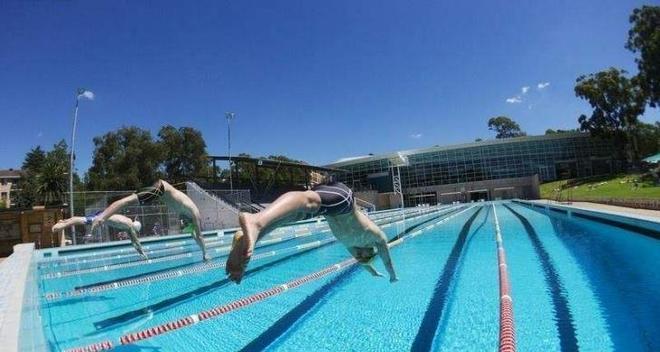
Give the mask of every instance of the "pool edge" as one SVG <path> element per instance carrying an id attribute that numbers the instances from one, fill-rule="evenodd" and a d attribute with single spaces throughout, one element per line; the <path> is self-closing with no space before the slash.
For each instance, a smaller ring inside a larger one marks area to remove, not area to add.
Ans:
<path id="1" fill-rule="evenodd" d="M 3 348 L 8 348 L 8 351 L 19 351 L 19 336 L 21 328 L 21 321 L 24 302 L 24 297 L 28 274 L 34 251 L 34 243 L 27 243 L 25 244 L 19 244 L 14 246 L 14 253 L 2 262 L 0 266 L 8 284 L 5 290 L 0 293 L 0 300 L 4 300 L 4 306 L 0 314 L 2 316 L 0 328 L 0 340 L 3 344 Z"/>
<path id="2" fill-rule="evenodd" d="M 557 211 L 565 214 L 570 217 L 574 215 L 601 222 L 608 223 L 611 225 L 632 229 L 637 228 L 637 231 L 641 230 L 642 234 L 647 235 L 656 239 L 660 239 L 660 218 L 656 218 L 648 216 L 638 215 L 608 210 L 600 210 L 583 208 L 571 205 L 552 203 L 542 200 L 526 200 L 514 199 L 512 202 L 529 206 L 547 211 Z"/>

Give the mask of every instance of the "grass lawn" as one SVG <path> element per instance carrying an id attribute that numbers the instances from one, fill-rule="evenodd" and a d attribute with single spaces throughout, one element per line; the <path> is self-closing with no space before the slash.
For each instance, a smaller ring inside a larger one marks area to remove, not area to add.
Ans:
<path id="1" fill-rule="evenodd" d="M 617 175 L 609 175 L 578 179 L 555 181 L 540 185 L 541 197 L 547 199 L 555 199 L 557 195 L 556 189 L 563 189 L 562 194 L 562 199 L 565 199 L 570 194 L 571 199 L 581 200 L 609 198 L 646 199 L 660 199 L 660 186 L 654 184 L 653 179 L 649 176 L 645 177 L 639 174 L 621 174 Z"/>

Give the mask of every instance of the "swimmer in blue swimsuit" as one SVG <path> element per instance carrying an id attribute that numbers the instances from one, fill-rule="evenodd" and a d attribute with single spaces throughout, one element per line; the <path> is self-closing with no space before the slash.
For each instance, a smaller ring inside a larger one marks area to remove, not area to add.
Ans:
<path id="1" fill-rule="evenodd" d="M 343 183 L 333 182 L 319 185 L 307 191 L 286 193 L 261 212 L 255 214 L 239 213 L 239 221 L 241 228 L 235 235 L 231 251 L 226 264 L 226 271 L 230 279 L 238 283 L 242 280 L 246 267 L 253 253 L 256 242 L 265 234 L 283 224 L 323 215 L 326 219 L 333 234 L 347 249 L 352 256 L 368 271 L 375 276 L 383 276 L 373 267 L 372 262 L 376 255 L 379 255 L 389 274 L 391 283 L 398 280 L 392 262 L 386 237 L 379 227 L 363 213 L 355 207 L 352 191 Z"/>
<path id="2" fill-rule="evenodd" d="M 147 256 L 144 251 L 138 238 L 138 234 L 141 229 L 141 223 L 136 220 L 134 221 L 124 215 L 114 214 L 105 223 L 109 226 L 118 230 L 127 231 L 134 247 L 143 259 L 147 259 Z M 78 225 L 92 225 L 98 215 L 82 217 L 73 217 L 65 220 L 61 220 L 52 227 L 52 232 L 55 233 L 62 231 L 66 228 Z"/>

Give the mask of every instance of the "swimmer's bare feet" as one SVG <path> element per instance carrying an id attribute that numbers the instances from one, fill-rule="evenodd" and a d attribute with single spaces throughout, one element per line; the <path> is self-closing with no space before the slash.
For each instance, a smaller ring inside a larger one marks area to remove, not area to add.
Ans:
<path id="1" fill-rule="evenodd" d="M 229 276 L 230 280 L 240 283 L 247 265 L 253 253 L 256 241 L 258 237 L 259 230 L 254 221 L 253 215 L 246 213 L 239 213 L 239 223 L 241 227 L 241 230 L 237 231 L 233 239 L 232 248 L 227 260 L 226 267 L 226 271 Z"/>

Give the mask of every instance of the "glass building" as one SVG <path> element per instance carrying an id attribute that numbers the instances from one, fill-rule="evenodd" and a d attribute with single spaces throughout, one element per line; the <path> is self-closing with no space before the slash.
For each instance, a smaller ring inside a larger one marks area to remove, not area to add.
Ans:
<path id="1" fill-rule="evenodd" d="M 535 190 L 515 190 L 516 186 L 523 187 L 522 183 L 536 183 L 536 189 L 539 182 L 609 173 L 618 169 L 621 165 L 614 157 L 614 149 L 609 141 L 591 137 L 587 134 L 575 133 L 560 134 L 491 140 L 450 146 L 438 146 L 383 155 L 372 155 L 343 159 L 326 166 L 345 170 L 345 173 L 336 173 L 336 178 L 358 192 L 373 191 L 380 193 L 393 192 L 393 176 L 398 173 L 393 162 L 400 154 L 408 158 L 408 164 L 399 168 L 402 192 L 406 197 L 406 203 L 417 203 L 415 196 L 428 203 L 436 203 L 444 198 L 459 200 L 489 199 L 517 197 L 532 198 Z M 508 186 L 501 180 L 511 180 L 512 185 Z M 506 189 L 514 190 L 510 192 L 501 192 Z M 454 193 L 454 197 L 446 196 Z"/>

